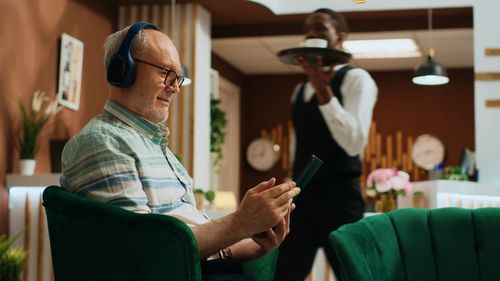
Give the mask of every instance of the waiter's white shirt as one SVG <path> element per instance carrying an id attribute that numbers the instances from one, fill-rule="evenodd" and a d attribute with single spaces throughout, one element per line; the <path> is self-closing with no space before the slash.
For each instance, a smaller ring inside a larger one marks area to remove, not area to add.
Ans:
<path id="1" fill-rule="evenodd" d="M 348 71 L 345 76 L 340 88 L 343 100 L 343 107 L 335 96 L 326 104 L 318 106 L 333 138 L 346 152 L 350 156 L 360 155 L 361 156 L 367 141 L 373 113 L 373 109 L 377 99 L 378 90 L 374 81 L 368 72 L 359 68 L 355 68 Z M 310 83 L 306 81 L 303 98 L 306 103 L 310 101 L 314 95 L 314 89 Z M 295 154 L 295 145 L 296 139 L 295 132 L 292 131 L 290 145 L 290 160 L 293 162 Z M 294 92 L 291 99 L 294 104 L 299 91 L 303 83 L 299 83 L 295 88 Z M 336 71 L 346 64 L 335 66 Z"/>

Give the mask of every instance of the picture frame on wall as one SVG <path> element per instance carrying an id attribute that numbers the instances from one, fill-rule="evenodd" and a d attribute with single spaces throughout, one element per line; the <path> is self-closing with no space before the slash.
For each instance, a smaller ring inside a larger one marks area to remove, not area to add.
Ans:
<path id="1" fill-rule="evenodd" d="M 79 108 L 80 100 L 80 93 L 82 80 L 83 58 L 84 45 L 83 42 L 65 33 L 61 34 L 61 40 L 59 62 L 58 89 L 58 103 L 76 112 Z"/>

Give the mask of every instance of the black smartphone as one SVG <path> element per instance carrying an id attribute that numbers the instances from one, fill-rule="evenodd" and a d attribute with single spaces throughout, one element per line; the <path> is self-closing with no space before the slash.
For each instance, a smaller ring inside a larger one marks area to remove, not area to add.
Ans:
<path id="1" fill-rule="evenodd" d="M 310 160 L 309 162 L 298 178 L 294 179 L 295 182 L 297 187 L 301 188 L 301 192 L 302 191 L 307 187 L 307 185 L 321 166 L 323 163 L 323 161 L 314 155 L 312 155 Z"/>
<path id="2" fill-rule="evenodd" d="M 301 188 L 302 192 L 313 177 L 323 163 L 323 161 L 314 155 L 312 155 L 310 161 L 306 167 L 302 172 L 299 177 L 295 180 L 296 184 L 297 187 Z M 263 233 L 258 233 L 253 235 L 262 238 L 266 236 L 266 232 L 261 232 Z M 296 197 L 292 200 L 295 201 Z"/>

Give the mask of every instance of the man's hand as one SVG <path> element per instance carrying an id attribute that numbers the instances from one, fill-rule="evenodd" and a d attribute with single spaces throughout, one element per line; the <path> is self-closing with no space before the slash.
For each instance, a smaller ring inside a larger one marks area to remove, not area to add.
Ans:
<path id="1" fill-rule="evenodd" d="M 308 80 L 311 84 L 315 90 L 316 95 L 319 103 L 321 105 L 328 103 L 334 95 L 330 86 L 330 82 L 334 75 L 334 65 L 330 66 L 325 72 L 323 65 L 322 56 L 317 56 L 316 63 L 311 64 L 303 57 L 301 56 L 296 59 L 300 64 L 304 70 L 305 74 L 308 76 Z"/>
<path id="2" fill-rule="evenodd" d="M 287 214 L 279 224 L 274 227 L 267 230 L 261 235 L 253 235 L 252 238 L 266 253 L 278 247 L 284 240 L 290 231 L 290 214 L 293 210 L 295 208 L 295 204 L 292 203 L 289 208 Z"/>
<path id="3" fill-rule="evenodd" d="M 253 188 L 248 190 L 241 202 L 238 210 L 234 213 L 234 217 L 240 229 L 248 236 L 265 231 L 284 223 L 284 219 L 289 213 L 290 206 L 294 197 L 299 194 L 300 189 L 295 186 L 295 182 L 289 182 L 274 186 L 275 182 L 274 177 L 266 182 L 262 182 Z M 279 230 L 282 232 L 287 228 Z"/>
<path id="4" fill-rule="evenodd" d="M 275 178 L 261 183 L 255 187 L 247 191 L 241 202 L 237 211 L 229 215 L 192 228 L 194 234 L 198 242 L 199 255 L 203 259 L 213 254 L 217 251 L 231 246 L 232 253 L 242 260 L 249 259 L 263 254 L 264 251 L 260 245 L 249 239 L 253 234 L 262 232 L 280 224 L 287 215 L 293 198 L 299 193 L 300 189 L 295 186 L 295 182 L 291 182 L 285 183 L 275 186 Z M 278 237 L 283 236 L 283 226 L 276 230 Z"/>

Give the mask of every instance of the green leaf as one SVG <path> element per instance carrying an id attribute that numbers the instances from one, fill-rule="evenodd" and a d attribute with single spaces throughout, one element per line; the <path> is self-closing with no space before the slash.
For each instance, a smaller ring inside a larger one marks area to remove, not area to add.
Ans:
<path id="1" fill-rule="evenodd" d="M 204 194 L 204 190 L 202 189 L 196 189 L 192 192 L 196 193 L 200 193 Z"/>
<path id="2" fill-rule="evenodd" d="M 205 197 L 207 201 L 212 202 L 215 198 L 215 192 L 211 190 L 205 192 Z"/>
<path id="3" fill-rule="evenodd" d="M 10 238 L 8 240 L 6 236 L 7 235 L 0 235 L 0 257 L 2 257 L 9 249 L 14 242 L 21 236 L 24 231 L 24 229 L 23 229 Z"/>
<path id="4" fill-rule="evenodd" d="M 225 130 L 227 125 L 226 113 L 219 108 L 220 101 L 219 99 L 211 98 L 210 104 L 211 106 L 211 122 L 210 145 L 210 151 L 215 155 L 214 160 L 214 166 L 218 166 L 223 156 L 222 153 L 222 144 L 224 143 L 226 134 Z"/>

